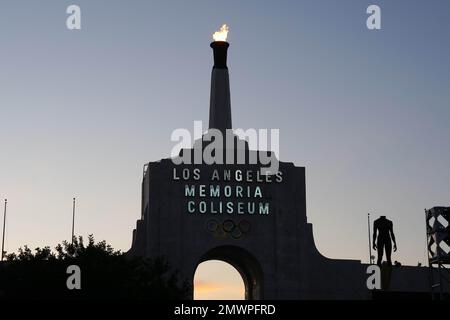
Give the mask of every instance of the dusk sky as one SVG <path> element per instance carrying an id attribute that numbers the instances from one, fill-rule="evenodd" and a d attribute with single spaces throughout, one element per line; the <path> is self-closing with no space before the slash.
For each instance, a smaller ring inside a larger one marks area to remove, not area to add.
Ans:
<path id="1" fill-rule="evenodd" d="M 399 251 L 393 255 L 393 260 L 414 265 L 426 262 L 424 208 L 450 205 L 450 0 L 421 1 L 251 1 L 117 1 L 53 0 L 33 1 L 9 0 L 0 3 L 0 197 L 9 199 L 5 250 L 12 252 L 25 244 L 33 247 L 56 244 L 71 237 L 72 197 L 77 197 L 76 235 L 92 235 L 126 252 L 130 248 L 133 227 L 140 216 L 142 169 L 145 163 L 169 157 L 174 143 L 169 140 L 175 128 L 193 129 L 193 120 L 201 120 L 207 125 L 212 61 L 211 36 L 224 22 L 230 26 L 228 63 L 230 74 L 233 126 L 237 128 L 278 128 L 280 132 L 280 159 L 306 168 L 307 215 L 319 250 L 326 257 L 368 260 L 367 212 L 375 218 L 383 214 L 393 221 Z M 380 5 L 382 14 L 382 30 L 371 31 L 366 28 L 366 8 L 371 4 Z M 82 14 L 82 29 L 71 31 L 66 28 L 66 7 L 71 4 L 80 5 Z M 215 263 L 205 271 L 203 283 L 215 288 L 211 279 L 225 271 Z M 230 274 L 229 284 L 238 284 Z"/>

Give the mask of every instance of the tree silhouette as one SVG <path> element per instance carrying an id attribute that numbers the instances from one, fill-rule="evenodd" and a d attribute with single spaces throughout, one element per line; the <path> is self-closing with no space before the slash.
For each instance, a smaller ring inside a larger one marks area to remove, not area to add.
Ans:
<path id="1" fill-rule="evenodd" d="M 0 298 L 63 299 L 101 299 L 105 298 L 134 299 L 183 299 L 188 297 L 190 289 L 186 282 L 179 278 L 176 271 L 172 270 L 166 261 L 161 257 L 153 260 L 139 257 L 129 257 L 124 253 L 115 250 L 104 241 L 96 243 L 92 234 L 88 238 L 88 245 L 84 244 L 82 237 L 74 238 L 72 244 L 65 241 L 57 245 L 54 253 L 49 247 L 37 248 L 33 252 L 29 247 L 25 246 L 14 253 L 6 255 L 6 261 L 0 267 Z M 67 267 L 71 265 L 78 265 L 81 270 L 81 290 L 69 290 L 66 285 L 67 278 L 71 275 L 66 273 Z"/>

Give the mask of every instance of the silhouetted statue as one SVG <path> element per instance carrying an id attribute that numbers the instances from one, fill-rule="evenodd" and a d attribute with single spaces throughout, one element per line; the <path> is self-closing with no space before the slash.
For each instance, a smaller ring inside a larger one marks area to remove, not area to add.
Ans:
<path id="1" fill-rule="evenodd" d="M 388 266 L 392 266 L 391 256 L 392 246 L 392 241 L 394 244 L 394 252 L 397 251 L 395 236 L 393 230 L 393 223 L 384 216 L 379 216 L 381 217 L 374 221 L 373 228 L 373 249 L 377 251 L 377 257 L 378 255 L 377 264 L 379 266 L 381 266 L 383 255 L 384 250 L 386 254 L 386 258 Z M 378 232 L 378 237 L 376 236 Z"/>

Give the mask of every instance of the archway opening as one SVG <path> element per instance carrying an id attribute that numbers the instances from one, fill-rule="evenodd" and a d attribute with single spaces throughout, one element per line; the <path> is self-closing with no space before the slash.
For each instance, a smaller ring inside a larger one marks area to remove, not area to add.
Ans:
<path id="1" fill-rule="evenodd" d="M 245 300 L 245 286 L 244 281 L 239 271 L 230 264 L 219 260 L 209 260 L 199 264 L 194 276 L 194 300 Z"/>
<path id="2" fill-rule="evenodd" d="M 260 265 L 256 258 L 248 251 L 238 246 L 225 245 L 213 248 L 204 254 L 199 260 L 196 268 L 192 275 L 192 279 L 194 280 L 198 268 L 203 262 L 214 260 L 214 261 L 218 260 L 222 263 L 230 264 L 239 274 L 243 282 L 245 290 L 245 300 L 256 300 L 263 299 L 263 273 Z M 211 272 L 216 277 L 213 279 L 219 279 L 224 277 L 223 275 L 217 272 Z M 194 283 L 194 300 L 196 297 L 196 290 L 198 293 L 199 283 L 197 281 L 197 291 Z M 200 289 L 201 287 L 201 281 L 200 283 Z M 221 299 L 225 299 L 223 296 Z"/>

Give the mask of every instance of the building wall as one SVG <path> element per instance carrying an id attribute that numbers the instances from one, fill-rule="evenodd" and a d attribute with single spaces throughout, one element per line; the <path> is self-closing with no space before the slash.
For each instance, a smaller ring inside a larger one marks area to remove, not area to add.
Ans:
<path id="1" fill-rule="evenodd" d="M 305 167 L 296 167 L 291 163 L 279 163 L 284 180 L 280 183 L 220 183 L 224 185 L 261 186 L 263 193 L 262 201 L 270 202 L 270 211 L 268 215 L 252 214 L 235 214 L 187 213 L 187 202 L 193 199 L 185 196 L 185 185 L 193 183 L 197 185 L 212 183 L 210 178 L 214 169 L 249 170 L 259 170 L 258 165 L 220 166 L 201 165 L 197 166 L 175 166 L 180 170 L 198 168 L 202 171 L 200 180 L 179 181 L 173 179 L 173 164 L 171 160 L 165 159 L 158 162 L 150 163 L 143 181 L 142 219 L 138 220 L 136 229 L 133 233 L 133 243 L 129 253 L 151 257 L 165 256 L 174 268 L 179 270 L 182 276 L 192 282 L 197 265 L 208 258 L 220 259 L 230 263 L 238 269 L 247 284 L 248 297 L 262 299 L 369 299 L 373 296 L 366 286 L 366 265 L 357 260 L 330 259 L 321 255 L 314 244 L 312 225 L 307 223 L 306 210 Z M 424 292 L 429 291 L 428 280 L 428 268 L 400 267 L 392 270 L 389 290 L 397 291 Z M 209 231 L 209 223 L 212 219 L 221 224 L 228 219 L 237 224 L 245 219 L 250 225 L 250 230 L 237 240 L 228 233 Z M 228 200 L 221 195 L 218 200 Z M 197 201 L 204 199 L 196 197 Z"/>

